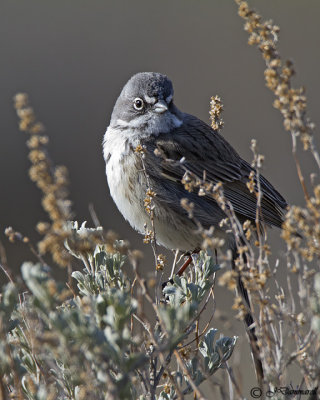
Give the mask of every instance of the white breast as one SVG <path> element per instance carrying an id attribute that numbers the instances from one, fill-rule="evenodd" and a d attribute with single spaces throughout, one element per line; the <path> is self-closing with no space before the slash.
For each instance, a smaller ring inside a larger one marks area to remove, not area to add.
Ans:
<path id="1" fill-rule="evenodd" d="M 106 163 L 106 172 L 110 193 L 119 210 L 127 221 L 131 224 L 131 226 L 140 232 L 144 232 L 144 224 L 148 218 L 143 205 L 143 194 L 145 192 L 142 186 L 143 175 L 135 171 L 135 155 L 132 147 L 130 148 L 128 141 L 119 131 L 115 132 L 110 126 L 105 135 L 103 146 L 104 156 Z"/>
<path id="2" fill-rule="evenodd" d="M 144 199 L 146 195 L 147 186 L 145 180 L 145 176 L 136 162 L 138 157 L 133 150 L 140 142 L 141 137 L 135 136 L 133 126 L 125 125 L 120 124 L 123 130 L 117 128 L 115 129 L 109 126 L 105 135 L 103 145 L 104 156 L 106 163 L 106 172 L 110 193 L 119 210 L 132 227 L 141 233 L 144 233 L 144 225 L 147 224 L 147 229 L 151 229 L 150 217 L 147 214 L 144 207 Z M 157 243 L 172 249 L 178 249 L 186 251 L 195 249 L 201 245 L 202 239 L 193 224 L 179 213 L 175 214 L 169 205 L 162 204 L 161 207 L 155 208 L 155 230 Z"/>

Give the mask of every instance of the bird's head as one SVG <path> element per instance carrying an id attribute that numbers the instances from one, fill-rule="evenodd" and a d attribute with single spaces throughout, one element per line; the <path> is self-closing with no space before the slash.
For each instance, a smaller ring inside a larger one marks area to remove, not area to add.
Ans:
<path id="1" fill-rule="evenodd" d="M 110 126 L 113 128 L 117 128 L 131 131 L 131 134 L 152 135 L 157 135 L 160 133 L 166 133 L 182 124 L 182 113 L 174 106 L 173 99 L 174 92 L 172 82 L 163 74 L 151 72 L 143 72 L 135 75 L 127 82 L 117 100 L 112 114 Z"/>

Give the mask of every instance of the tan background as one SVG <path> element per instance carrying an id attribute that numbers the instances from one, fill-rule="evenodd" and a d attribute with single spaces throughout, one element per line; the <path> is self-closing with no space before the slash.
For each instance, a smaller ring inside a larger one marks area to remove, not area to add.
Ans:
<path id="1" fill-rule="evenodd" d="M 84 1 L 2 0 L 0 8 L 0 47 L 1 51 L 0 98 L 1 105 L 0 168 L 1 205 L 0 210 L 0 239 L 5 244 L 11 266 L 17 271 L 23 258 L 33 258 L 21 245 L 14 246 L 8 243 L 3 233 L 5 227 L 11 225 L 36 240 L 35 225 L 39 219 L 46 219 L 40 205 L 39 192 L 28 179 L 28 162 L 24 134 L 18 131 L 16 118 L 12 106 L 12 96 L 19 91 L 27 92 L 39 118 L 46 126 L 50 139 L 50 151 L 55 162 L 68 166 L 71 180 L 71 193 L 77 220 L 90 220 L 88 204 L 92 202 L 103 225 L 114 230 L 151 256 L 151 251 L 142 244 L 141 237 L 131 229 L 118 212 L 109 195 L 104 172 L 101 143 L 115 101 L 123 85 L 131 75 L 139 71 L 158 71 L 167 74 L 174 82 L 176 104 L 184 111 L 192 113 L 208 122 L 209 97 L 219 93 L 225 106 L 225 127 L 223 133 L 245 159 L 251 160 L 250 138 L 256 138 L 261 152 L 266 156 L 264 173 L 291 203 L 301 203 L 303 199 L 291 155 L 291 138 L 283 131 L 281 117 L 272 106 L 272 94 L 264 87 L 263 72 L 264 65 L 257 50 L 247 45 L 247 37 L 233 1 L 209 0 L 173 0 L 154 1 L 150 0 Z M 281 28 L 281 50 L 283 57 L 293 59 L 298 74 L 295 83 L 307 86 L 310 116 L 319 125 L 318 99 L 320 91 L 319 71 L 320 67 L 320 0 L 261 0 L 252 2 L 265 18 L 272 18 Z M 230 295 L 227 291 L 217 291 L 223 304 Z M 244 388 L 250 387 L 249 377 L 244 380 Z M 148 268 L 152 261 L 147 258 L 143 265 Z M 273 241 L 278 241 L 279 233 L 275 232 Z M 6 281 L 0 271 L 0 282 Z M 244 335 L 240 327 L 236 334 Z M 309 169 L 313 162 L 306 160 Z"/>

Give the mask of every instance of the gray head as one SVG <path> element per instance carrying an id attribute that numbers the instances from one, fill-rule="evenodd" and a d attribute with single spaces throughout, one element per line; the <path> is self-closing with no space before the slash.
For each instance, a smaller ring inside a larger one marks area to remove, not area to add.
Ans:
<path id="1" fill-rule="evenodd" d="M 172 83 L 167 76 L 159 73 L 149 72 L 143 72 L 135 75 L 126 83 L 114 107 L 111 119 L 110 126 L 114 128 L 129 129 L 132 134 L 134 130 L 147 134 L 157 134 L 161 132 L 166 132 L 182 124 L 182 115 L 173 104 L 173 95 L 174 93 Z"/>

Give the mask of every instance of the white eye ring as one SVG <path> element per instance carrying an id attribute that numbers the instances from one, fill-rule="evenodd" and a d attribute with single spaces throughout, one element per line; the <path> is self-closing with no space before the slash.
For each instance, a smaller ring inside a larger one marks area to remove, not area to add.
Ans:
<path id="1" fill-rule="evenodd" d="M 140 111 L 144 108 L 144 101 L 140 98 L 135 98 L 133 102 L 133 107 L 134 105 L 135 110 Z"/>

